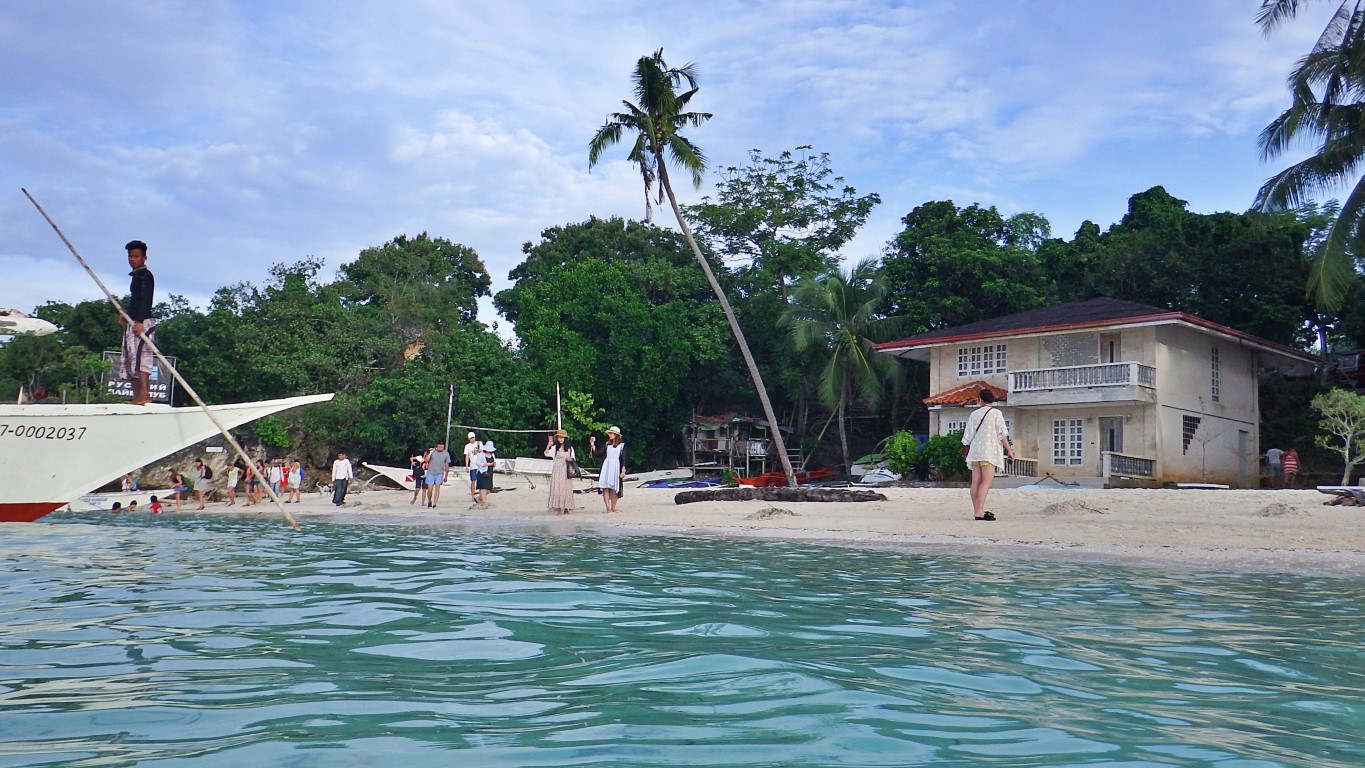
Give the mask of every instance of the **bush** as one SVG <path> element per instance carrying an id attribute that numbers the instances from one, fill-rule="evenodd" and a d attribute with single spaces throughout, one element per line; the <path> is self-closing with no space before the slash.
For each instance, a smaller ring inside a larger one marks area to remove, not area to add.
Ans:
<path id="1" fill-rule="evenodd" d="M 937 435 L 930 438 L 923 450 L 936 480 L 944 480 L 967 475 L 968 469 L 962 454 L 962 446 L 961 439 L 964 431 L 958 430 L 945 435 Z"/>
<path id="2" fill-rule="evenodd" d="M 900 431 L 890 438 L 884 448 L 884 455 L 888 468 L 906 478 L 926 479 L 930 471 L 930 462 L 927 454 L 917 437 L 910 432 Z"/>

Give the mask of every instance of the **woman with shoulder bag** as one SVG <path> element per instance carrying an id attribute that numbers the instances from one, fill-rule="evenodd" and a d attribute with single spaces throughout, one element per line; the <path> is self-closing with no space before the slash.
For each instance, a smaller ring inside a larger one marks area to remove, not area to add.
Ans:
<path id="1" fill-rule="evenodd" d="M 544 455 L 553 460 L 550 477 L 547 508 L 558 515 L 568 515 L 575 506 L 572 483 L 574 473 L 576 457 L 574 449 L 568 440 L 567 430 L 559 429 L 549 439 Z"/>
<path id="2" fill-rule="evenodd" d="M 962 439 L 964 455 L 971 474 L 970 490 L 974 520 L 993 521 L 997 519 L 993 513 L 985 510 L 986 499 L 991 489 L 996 470 L 1004 470 L 1004 455 L 1014 460 L 1015 456 L 1008 438 L 1008 432 L 1004 417 L 994 405 L 995 395 L 988 389 L 981 389 L 978 398 L 983 407 L 969 417 Z"/>

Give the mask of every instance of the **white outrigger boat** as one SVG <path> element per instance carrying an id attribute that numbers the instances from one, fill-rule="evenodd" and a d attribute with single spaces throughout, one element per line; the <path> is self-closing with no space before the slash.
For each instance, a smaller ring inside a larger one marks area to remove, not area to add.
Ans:
<path id="1" fill-rule="evenodd" d="M 165 405 L 91 404 L 82 405 L 24 404 L 0 406 L 0 522 L 32 522 L 132 470 L 219 433 L 209 416 L 199 407 L 174 408 Z M 208 407 L 217 419 L 229 429 L 290 408 L 331 400 L 334 394 L 324 394 Z"/>

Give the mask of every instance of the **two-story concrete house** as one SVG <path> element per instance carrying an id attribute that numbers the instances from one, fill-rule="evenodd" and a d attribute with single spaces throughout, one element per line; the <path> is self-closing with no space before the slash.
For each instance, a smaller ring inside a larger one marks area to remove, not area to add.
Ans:
<path id="1" fill-rule="evenodd" d="M 1011 473 L 1060 477 L 1136 478 L 1160 482 L 1204 482 L 1254 488 L 1259 476 L 1259 411 L 1257 378 L 1260 371 L 1315 360 L 1311 355 L 1188 314 L 1125 301 L 1100 298 L 1032 310 L 877 345 L 880 352 L 930 363 L 930 434 L 943 434 L 962 428 L 981 388 L 992 388 L 1006 417 L 1020 462 L 1010 467 Z"/>

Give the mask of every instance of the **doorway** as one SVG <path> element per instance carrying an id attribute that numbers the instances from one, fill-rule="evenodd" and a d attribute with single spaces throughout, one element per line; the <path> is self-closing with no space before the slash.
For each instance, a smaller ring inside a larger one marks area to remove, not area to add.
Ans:
<path id="1" fill-rule="evenodd" d="M 1098 418 L 1099 438 L 1099 446 L 1100 474 L 1103 475 L 1103 452 L 1107 451 L 1113 453 L 1123 453 L 1123 428 L 1124 418 L 1120 416 Z"/>
<path id="2" fill-rule="evenodd" d="M 1122 361 L 1122 354 L 1120 338 L 1120 334 L 1116 333 L 1101 333 L 1099 337 L 1100 348 L 1099 353 L 1099 363 L 1116 363 Z"/>

